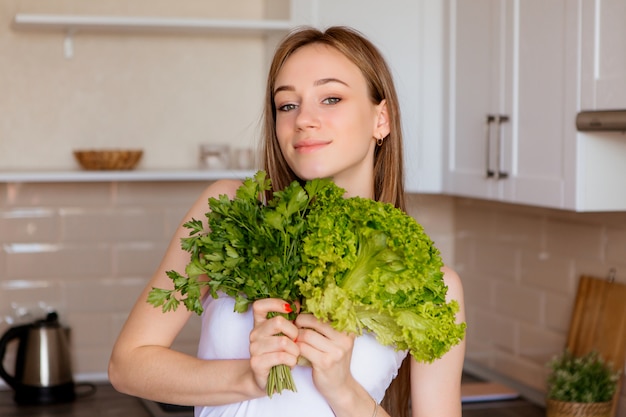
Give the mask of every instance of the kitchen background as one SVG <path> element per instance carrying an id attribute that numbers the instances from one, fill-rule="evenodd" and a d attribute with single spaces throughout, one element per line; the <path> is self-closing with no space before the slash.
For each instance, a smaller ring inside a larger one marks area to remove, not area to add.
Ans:
<path id="1" fill-rule="evenodd" d="M 7 0 L 0 2 L 0 167 L 0 327 L 2 333 L 17 315 L 50 307 L 58 310 L 62 321 L 71 327 L 74 368 L 78 380 L 105 380 L 107 361 L 113 343 L 135 299 L 159 261 L 171 235 L 189 206 L 211 178 L 168 178 L 166 174 L 196 169 L 200 143 L 228 144 L 234 148 L 254 148 L 257 140 L 267 59 L 278 33 L 264 34 L 243 31 L 218 34 L 189 30 L 136 32 L 132 30 L 87 30 L 68 35 L 64 30 L 20 28 L 12 23 L 17 14 L 189 17 L 194 19 L 259 20 L 324 23 L 323 0 L 311 2 L 319 14 L 296 17 L 298 7 L 288 1 L 243 0 L 234 2 L 143 0 L 106 2 Z M 439 246 L 447 263 L 459 271 L 465 286 L 468 328 L 467 369 L 510 383 L 540 402 L 545 389 L 546 361 L 563 348 L 580 275 L 607 276 L 613 268 L 618 282 L 626 283 L 626 211 L 613 209 L 580 212 L 500 197 L 476 198 L 446 189 L 444 161 L 436 174 L 429 171 L 433 153 L 442 161 L 449 145 L 419 139 L 448 133 L 442 114 L 425 117 L 433 102 L 402 96 L 420 127 L 408 123 L 410 210 Z M 73 148 L 130 147 L 145 149 L 137 172 L 162 172 L 159 180 L 118 179 L 85 180 L 72 156 Z M 407 30 L 407 36 L 437 33 L 418 48 L 420 55 L 405 66 L 417 65 L 420 76 L 433 78 L 413 86 L 394 60 L 401 87 L 420 93 L 448 92 L 442 81 L 447 73 L 437 66 L 444 54 L 431 50 L 450 39 L 421 17 L 418 34 Z M 193 319 L 177 340 L 175 348 L 194 354 L 200 321 Z M 399 7 L 417 7 L 416 12 L 435 12 L 446 16 L 453 8 L 426 0 L 419 2 L 392 2 Z M 623 390 L 619 415 L 626 416 L 626 394 Z M 624 136 L 618 132 L 606 140 L 623 142 Z M 446 108 L 434 97 L 434 108 Z M 623 195 L 623 187 L 608 191 Z"/>

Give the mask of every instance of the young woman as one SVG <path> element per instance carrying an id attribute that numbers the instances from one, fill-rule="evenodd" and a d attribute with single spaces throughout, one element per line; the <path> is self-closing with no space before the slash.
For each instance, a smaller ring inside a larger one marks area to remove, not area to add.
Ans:
<path id="1" fill-rule="evenodd" d="M 196 416 L 265 416 L 290 415 L 320 417 L 408 415 L 409 403 L 412 416 L 461 417 L 460 384 L 464 352 L 463 342 L 431 364 L 418 363 L 404 353 L 378 344 L 373 336 L 367 334 L 357 337 L 337 331 L 308 314 L 300 314 L 293 323 L 279 316 L 267 320 L 267 312 L 285 312 L 285 301 L 276 299 L 258 300 L 246 314 L 233 312 L 233 299 L 205 297 L 201 339 L 197 358 L 170 350 L 172 342 L 192 313 L 183 308 L 165 314 L 145 302 L 151 287 L 172 287 L 165 270 L 184 270 L 190 255 L 180 249 L 179 241 L 189 233 L 181 227 L 175 235 L 161 264 L 134 307 L 113 350 L 109 370 L 110 382 L 121 392 L 158 401 L 196 406 Z M 268 173 L 275 189 L 281 189 L 293 181 L 329 177 L 347 191 L 346 196 L 358 196 L 389 202 L 404 210 L 402 142 L 398 101 L 389 70 L 377 49 L 359 34 L 349 28 L 334 27 L 322 32 L 309 27 L 293 32 L 278 47 L 269 72 L 265 105 L 264 168 Z M 270 398 L 264 393 L 269 370 L 278 363 L 291 366 L 298 392 L 285 391 Z M 226 194 L 233 197 L 239 181 L 217 181 L 208 187 L 184 218 L 204 219 L 208 197 Z M 458 321 L 464 321 L 463 296 L 460 280 L 452 270 L 444 267 L 444 279 L 448 287 L 448 298 L 459 301 Z M 311 362 L 311 367 L 295 366 L 300 354 Z"/>

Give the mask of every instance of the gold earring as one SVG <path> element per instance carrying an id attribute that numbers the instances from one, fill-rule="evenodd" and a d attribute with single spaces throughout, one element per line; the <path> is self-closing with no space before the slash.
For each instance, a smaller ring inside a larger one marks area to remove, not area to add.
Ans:
<path id="1" fill-rule="evenodd" d="M 381 138 L 377 138 L 376 141 L 377 146 L 382 146 L 384 139 L 384 137 L 379 137 Z"/>

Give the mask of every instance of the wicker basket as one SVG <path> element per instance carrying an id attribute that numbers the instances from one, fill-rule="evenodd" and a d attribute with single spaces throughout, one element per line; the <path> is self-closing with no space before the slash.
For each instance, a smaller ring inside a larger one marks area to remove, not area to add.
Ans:
<path id="1" fill-rule="evenodd" d="M 83 169 L 90 170 L 131 170 L 137 165 L 143 154 L 143 150 L 133 149 L 111 149 L 107 150 L 74 150 L 74 156 Z"/>
<path id="2" fill-rule="evenodd" d="M 565 402 L 548 399 L 546 405 L 546 417 L 611 417 L 612 402 L 592 403 L 587 403 Z"/>

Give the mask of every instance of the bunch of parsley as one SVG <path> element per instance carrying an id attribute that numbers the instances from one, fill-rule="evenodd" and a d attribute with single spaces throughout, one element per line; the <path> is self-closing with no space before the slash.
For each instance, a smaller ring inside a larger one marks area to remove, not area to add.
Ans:
<path id="1" fill-rule="evenodd" d="M 192 255 L 184 275 L 176 271 L 167 271 L 167 275 L 174 283 L 174 289 L 152 288 L 147 301 L 164 312 L 177 309 L 181 301 L 188 310 L 200 314 L 203 310 L 201 300 L 201 286 L 208 286 L 210 294 L 215 299 L 223 292 L 235 299 L 235 312 L 246 312 L 251 303 L 261 298 L 280 298 L 292 304 L 300 299 L 300 291 L 296 283 L 301 262 L 301 242 L 306 230 L 306 217 L 312 199 L 319 193 L 319 189 L 329 185 L 329 181 L 317 180 L 309 182 L 303 187 L 297 181 L 282 190 L 274 192 L 270 201 L 264 201 L 264 194 L 272 185 L 264 172 L 259 170 L 253 178 L 247 178 L 236 192 L 235 199 L 230 199 L 225 194 L 208 200 L 210 211 L 206 213 L 210 232 L 204 229 L 202 221 L 193 219 L 185 223 L 184 227 L 190 229 L 190 236 L 181 240 L 181 247 Z M 269 396 L 284 389 L 296 390 L 289 367 L 282 365 L 272 368 L 268 379 L 267 392 Z"/>
<path id="2" fill-rule="evenodd" d="M 291 303 L 301 299 L 304 310 L 331 324 L 338 330 L 358 333 L 369 331 L 375 334 L 380 343 L 404 350 L 408 349 L 417 360 L 431 361 L 441 356 L 464 337 L 465 324 L 454 322 L 458 304 L 454 301 L 446 303 L 445 296 L 447 291 L 441 270 L 442 262 L 437 249 L 418 223 L 410 216 L 389 204 L 361 198 L 343 198 L 345 191 L 328 179 L 316 179 L 302 184 L 294 182 L 283 190 L 274 192 L 271 200 L 265 201 L 263 197 L 271 185 L 264 172 L 259 170 L 254 177 L 246 179 L 232 200 L 225 196 L 210 199 L 207 216 L 210 232 L 204 230 L 201 221 L 193 219 L 183 225 L 191 230 L 189 238 L 182 239 L 181 247 L 192 254 L 184 276 L 174 270 L 166 272 L 175 285 L 173 290 L 153 288 L 147 302 L 166 311 L 177 309 L 181 301 L 188 310 L 201 314 L 200 288 L 207 284 L 212 297 L 217 298 L 221 292 L 236 298 L 235 311 L 243 312 L 257 299 L 270 297 L 283 299 Z M 269 396 L 284 389 L 295 390 L 289 367 L 283 366 L 273 368 L 266 388 Z M 206 274 L 210 280 L 198 279 Z"/>

